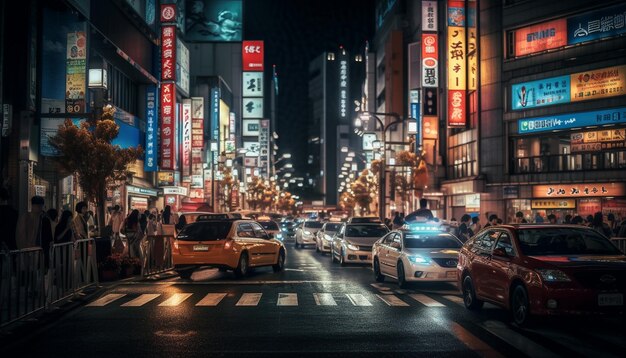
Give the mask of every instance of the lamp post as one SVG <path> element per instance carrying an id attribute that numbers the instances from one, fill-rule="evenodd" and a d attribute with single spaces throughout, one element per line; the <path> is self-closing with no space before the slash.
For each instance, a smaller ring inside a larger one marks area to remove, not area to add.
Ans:
<path id="1" fill-rule="evenodd" d="M 375 112 L 365 112 L 355 119 L 355 126 L 359 127 L 371 117 L 377 120 L 382 132 L 382 142 L 383 154 L 380 162 L 379 179 L 379 215 L 382 221 L 385 217 L 386 185 L 385 181 L 386 151 L 386 132 L 393 126 L 403 122 L 405 119 L 400 116 L 399 114 L 391 112 L 387 113 Z M 394 118 L 394 120 L 385 125 L 382 119 L 377 116 L 389 116 Z"/>

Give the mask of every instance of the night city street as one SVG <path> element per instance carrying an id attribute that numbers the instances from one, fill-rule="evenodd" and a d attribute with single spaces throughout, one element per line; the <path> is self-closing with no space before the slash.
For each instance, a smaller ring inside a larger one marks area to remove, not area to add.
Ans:
<path id="1" fill-rule="evenodd" d="M 0 357 L 107 358 L 202 357 L 626 357 L 626 0 L 0 0 Z"/>
<path id="2" fill-rule="evenodd" d="M 393 281 L 377 284 L 369 267 L 356 265 L 344 267 L 331 263 L 328 255 L 320 255 L 311 249 L 295 250 L 290 247 L 285 272 L 273 274 L 270 269 L 258 269 L 246 280 L 236 281 L 231 273 L 221 273 L 216 270 L 205 270 L 195 273 L 189 281 L 166 275 L 163 279 L 128 281 L 104 290 L 90 302 L 60 320 L 9 346 L 16 357 L 46 356 L 81 357 L 88 351 L 91 357 L 131 356 L 135 357 L 274 356 L 484 356 L 490 357 L 622 356 L 626 346 L 626 334 L 619 320 L 603 318 L 543 321 L 538 328 L 522 329 L 510 324 L 508 313 L 489 305 L 477 313 L 467 311 L 454 284 L 417 284 L 401 291 Z"/>

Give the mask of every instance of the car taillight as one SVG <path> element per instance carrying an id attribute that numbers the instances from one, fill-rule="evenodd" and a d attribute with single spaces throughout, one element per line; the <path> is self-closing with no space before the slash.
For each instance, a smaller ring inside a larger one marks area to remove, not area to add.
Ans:
<path id="1" fill-rule="evenodd" d="M 174 240 L 173 245 L 176 250 L 179 250 L 179 247 L 178 240 Z"/>
<path id="2" fill-rule="evenodd" d="M 233 240 L 231 239 L 227 239 L 224 244 L 224 249 L 226 250 L 230 250 L 233 246 Z"/>

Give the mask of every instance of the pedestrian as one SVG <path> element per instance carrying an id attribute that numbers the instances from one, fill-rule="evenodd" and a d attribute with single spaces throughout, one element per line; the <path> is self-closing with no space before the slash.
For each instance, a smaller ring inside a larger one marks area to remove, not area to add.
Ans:
<path id="1" fill-rule="evenodd" d="M 501 218 L 497 218 L 496 222 L 498 224 L 496 225 L 501 225 L 503 224 L 503 220 Z"/>
<path id="2" fill-rule="evenodd" d="M 134 257 L 140 257 L 140 244 L 142 237 L 141 238 L 139 219 L 139 211 L 135 209 L 129 215 L 125 220 L 123 227 L 123 232 L 126 236 L 128 241 L 129 251 L 129 256 Z"/>
<path id="3" fill-rule="evenodd" d="M 487 227 L 498 225 L 498 218 L 497 214 L 491 214 L 488 219 L 488 223 L 484 225 L 485 229 Z"/>
<path id="4" fill-rule="evenodd" d="M 88 210 L 87 207 L 87 203 L 83 201 L 76 203 L 75 211 L 76 211 L 72 224 L 73 241 L 88 239 L 89 237 L 89 229 L 87 221 Z"/>
<path id="5" fill-rule="evenodd" d="M 544 221 L 544 220 L 540 213 L 538 212 L 537 211 L 535 218 L 535 223 L 543 223 Z"/>
<path id="6" fill-rule="evenodd" d="M 141 233 L 145 234 L 147 229 L 148 219 L 149 213 L 146 209 L 146 211 L 140 215 L 139 221 Z"/>
<path id="7" fill-rule="evenodd" d="M 148 218 L 147 231 L 147 235 L 157 235 L 159 231 L 158 226 L 157 218 L 155 214 L 149 214 Z"/>
<path id="8" fill-rule="evenodd" d="M 6 188 L 0 186 L 0 234 L 0 250 L 17 250 L 16 237 L 16 231 L 18 220 L 18 211 L 10 205 L 9 202 L 10 197 L 9 192 Z"/>
<path id="9" fill-rule="evenodd" d="M 175 227 L 177 231 L 178 232 L 182 231 L 185 226 L 187 225 L 186 218 L 184 215 L 180 217 L 180 218 L 175 226 Z"/>
<path id="10" fill-rule="evenodd" d="M 607 217 L 608 223 L 608 225 L 611 231 L 612 236 L 617 236 L 617 235 L 619 231 L 619 224 L 615 217 L 615 214 L 613 213 L 609 213 Z"/>
<path id="11" fill-rule="evenodd" d="M 384 225 L 388 227 L 389 230 L 392 230 L 393 226 L 392 222 L 389 218 L 385 217 L 384 221 Z"/>
<path id="12" fill-rule="evenodd" d="M 586 224 L 589 226 L 591 226 L 593 222 L 594 218 L 594 216 L 590 214 L 586 218 Z"/>
<path id="13" fill-rule="evenodd" d="M 470 229 L 471 229 L 473 233 L 478 233 L 481 229 L 482 227 L 479 221 L 479 215 L 477 215 L 472 217 L 472 222 L 470 225 Z"/>
<path id="14" fill-rule="evenodd" d="M 97 230 L 97 224 L 95 219 L 94 212 L 90 210 L 89 209 L 86 215 L 86 219 L 90 236 L 94 236 Z"/>
<path id="15" fill-rule="evenodd" d="M 524 223 L 528 223 L 528 222 L 524 217 L 524 215 L 522 211 L 518 211 L 515 215 L 514 223 L 520 224 Z"/>
<path id="16" fill-rule="evenodd" d="M 399 212 L 396 212 L 394 218 L 392 222 L 392 229 L 398 229 L 403 226 L 403 221 Z"/>
<path id="17" fill-rule="evenodd" d="M 427 220 L 433 220 L 434 216 L 431 210 L 427 208 L 428 202 L 426 199 L 422 198 L 419 202 L 420 208 L 412 213 L 408 214 L 404 219 L 405 222 L 409 222 L 414 221 L 417 217 L 421 217 L 426 219 Z"/>
<path id="18" fill-rule="evenodd" d="M 123 215 L 121 211 L 121 209 L 119 205 L 115 205 L 111 214 L 108 225 L 111 225 L 112 236 L 115 237 L 113 238 L 118 237 L 124 221 Z"/>
<path id="19" fill-rule="evenodd" d="M 573 215 L 567 214 L 564 219 L 564 224 L 571 224 L 572 216 Z"/>
<path id="20" fill-rule="evenodd" d="M 54 233 L 54 243 L 67 243 L 72 241 L 73 234 L 72 231 L 72 212 L 68 210 L 64 210 L 61 215 L 59 222 L 56 226 Z"/>
<path id="21" fill-rule="evenodd" d="M 58 223 L 58 210 L 53 208 L 52 208 L 48 210 L 46 214 L 50 221 L 51 225 L 51 232 L 54 233 L 55 231 L 55 229 Z"/>
<path id="22" fill-rule="evenodd" d="M 23 214 L 19 217 L 16 232 L 16 245 L 18 249 L 23 249 L 35 247 L 42 247 L 42 238 L 45 238 L 45 241 L 49 240 L 52 236 L 50 222 L 44 211 L 44 198 L 40 196 L 33 196 L 31 199 L 31 211 Z"/>
<path id="23" fill-rule="evenodd" d="M 626 237 L 626 219 L 624 219 L 621 223 L 619 227 L 617 237 L 623 238 Z"/>
<path id="24" fill-rule="evenodd" d="M 178 218 L 176 214 L 171 212 L 171 207 L 167 204 L 162 215 L 162 224 L 169 225 L 174 225 L 178 222 Z"/>
<path id="25" fill-rule="evenodd" d="M 600 233 L 610 238 L 612 235 L 611 231 L 609 227 L 603 220 L 603 216 L 602 212 L 596 212 L 594 216 L 593 217 L 590 227 Z"/>
<path id="26" fill-rule="evenodd" d="M 547 217 L 548 220 L 550 224 L 555 224 L 557 223 L 557 219 L 555 214 L 549 214 Z"/>
<path id="27" fill-rule="evenodd" d="M 579 215 L 577 215 L 573 217 L 571 221 L 571 224 L 576 225 L 584 225 L 584 221 L 582 217 Z"/>
<path id="28" fill-rule="evenodd" d="M 467 214 L 464 214 L 461 218 L 461 223 L 457 229 L 456 232 L 456 236 L 460 241 L 465 242 L 474 235 L 473 234 L 473 233 L 469 226 L 471 221 L 471 216 Z"/>

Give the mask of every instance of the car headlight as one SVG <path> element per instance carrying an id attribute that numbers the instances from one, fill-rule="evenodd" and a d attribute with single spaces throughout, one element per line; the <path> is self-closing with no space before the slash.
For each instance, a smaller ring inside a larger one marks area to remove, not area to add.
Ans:
<path id="1" fill-rule="evenodd" d="M 348 243 L 347 248 L 354 251 L 358 251 L 359 249 L 359 247 L 355 245 L 351 244 L 349 244 Z"/>
<path id="2" fill-rule="evenodd" d="M 554 269 L 539 269 L 537 270 L 536 270 L 540 275 L 543 280 L 547 282 L 570 282 L 571 280 L 563 271 Z"/>
<path id="3" fill-rule="evenodd" d="M 413 256 L 408 256 L 409 261 L 416 264 L 423 265 L 430 265 L 431 261 L 431 260 L 429 257 L 425 257 L 420 255 L 415 255 Z"/>
<path id="4" fill-rule="evenodd" d="M 279 234 L 276 234 L 276 239 L 281 240 L 283 239 L 283 235 L 281 233 L 277 233 Z"/>
<path id="5" fill-rule="evenodd" d="M 312 235 L 312 232 L 308 231 L 307 231 L 302 232 L 306 235 Z"/>

